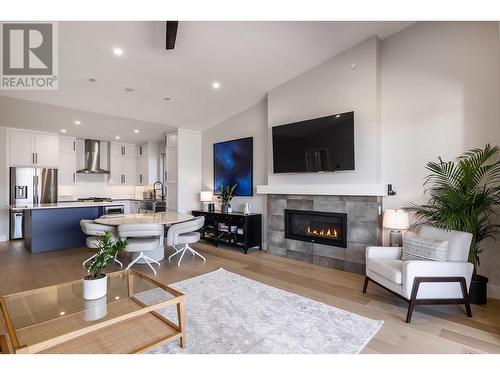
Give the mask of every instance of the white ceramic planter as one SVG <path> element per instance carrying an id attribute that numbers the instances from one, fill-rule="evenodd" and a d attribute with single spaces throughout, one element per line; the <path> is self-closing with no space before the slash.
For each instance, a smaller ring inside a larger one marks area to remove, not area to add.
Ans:
<path id="1" fill-rule="evenodd" d="M 99 320 L 103 318 L 107 315 L 107 300 L 106 296 L 93 300 L 88 300 L 84 301 L 84 305 L 85 309 L 83 313 L 83 317 L 85 321 L 94 321 Z"/>
<path id="2" fill-rule="evenodd" d="M 107 274 L 103 278 L 91 280 L 83 279 L 83 298 L 86 300 L 93 300 L 98 299 L 104 297 L 107 293 Z"/>

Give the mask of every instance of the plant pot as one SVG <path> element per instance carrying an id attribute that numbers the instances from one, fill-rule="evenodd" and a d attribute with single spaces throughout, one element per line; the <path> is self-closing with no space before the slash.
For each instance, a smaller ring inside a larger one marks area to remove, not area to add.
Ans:
<path id="1" fill-rule="evenodd" d="M 91 300 L 85 300 L 84 303 L 85 310 L 83 311 L 83 315 L 84 321 L 94 321 L 99 320 L 103 318 L 107 315 L 107 296 L 100 297 L 102 298 Z"/>
<path id="2" fill-rule="evenodd" d="M 222 204 L 221 207 L 221 213 L 229 213 L 229 210 L 231 206 L 229 205 L 231 204 Z"/>
<path id="3" fill-rule="evenodd" d="M 86 300 L 93 300 L 98 299 L 104 297 L 107 293 L 107 275 L 101 273 L 101 277 L 97 279 L 91 279 L 86 276 L 83 280 L 83 298 Z"/>
<path id="4" fill-rule="evenodd" d="M 469 302 L 473 304 L 487 304 L 487 288 L 488 278 L 477 274 L 476 280 L 472 279 L 469 292 Z"/>

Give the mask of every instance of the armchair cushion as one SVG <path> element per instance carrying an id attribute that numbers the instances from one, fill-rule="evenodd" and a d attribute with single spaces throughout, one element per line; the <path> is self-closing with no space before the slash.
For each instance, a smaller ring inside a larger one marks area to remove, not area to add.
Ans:
<path id="1" fill-rule="evenodd" d="M 423 225 L 420 229 L 418 235 L 421 238 L 440 241 L 449 241 L 448 252 L 448 261 L 466 262 L 467 261 L 472 238 L 472 234 L 454 230 L 447 230 L 441 229 L 427 225 Z"/>
<path id="2" fill-rule="evenodd" d="M 448 241 L 441 241 L 417 237 L 408 233 L 404 238 L 403 243 L 403 252 L 402 259 L 403 261 L 410 260 L 419 260 L 442 261 L 446 261 L 448 258 Z"/>
<path id="3" fill-rule="evenodd" d="M 399 260 L 373 259 L 369 259 L 367 266 L 368 269 L 373 272 L 396 284 L 402 284 L 402 269 L 403 261 Z"/>
<path id="4" fill-rule="evenodd" d="M 365 256 L 368 264 L 368 259 L 387 259 L 400 260 L 401 258 L 402 247 L 398 247 L 376 246 L 370 246 L 366 248 Z"/>

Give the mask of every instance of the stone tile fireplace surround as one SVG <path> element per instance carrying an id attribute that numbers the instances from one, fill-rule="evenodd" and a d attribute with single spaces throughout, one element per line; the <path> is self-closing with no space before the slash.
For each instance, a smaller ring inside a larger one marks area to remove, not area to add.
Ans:
<path id="1" fill-rule="evenodd" d="M 269 254 L 285 257 L 356 273 L 364 274 L 365 268 L 365 247 L 372 245 L 381 245 L 382 239 L 382 220 L 379 214 L 382 198 L 375 196 L 340 196 L 268 194 L 267 199 L 267 246 Z M 346 248 L 308 242 L 285 238 L 285 209 L 343 213 L 347 213 L 347 244 Z"/>

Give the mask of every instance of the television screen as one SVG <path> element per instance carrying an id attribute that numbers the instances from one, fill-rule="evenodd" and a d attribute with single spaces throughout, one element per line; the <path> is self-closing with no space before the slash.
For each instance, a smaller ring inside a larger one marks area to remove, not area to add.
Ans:
<path id="1" fill-rule="evenodd" d="M 235 196 L 253 196 L 253 137 L 248 137 L 214 144 L 214 193 L 219 194 L 222 188 L 236 184 Z"/>
<path id="2" fill-rule="evenodd" d="M 273 163 L 274 173 L 330 172 L 344 170 L 354 170 L 354 111 L 309 120 L 278 126 L 272 127 Z"/>

